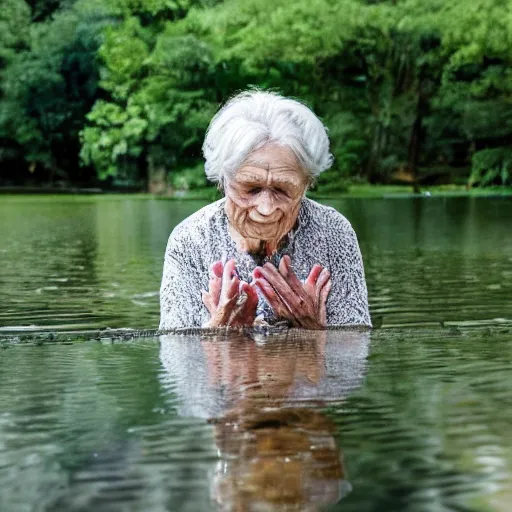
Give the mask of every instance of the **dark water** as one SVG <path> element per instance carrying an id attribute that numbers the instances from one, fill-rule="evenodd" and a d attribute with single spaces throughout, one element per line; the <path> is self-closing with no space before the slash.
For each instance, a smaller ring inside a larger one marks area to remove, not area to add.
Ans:
<path id="1" fill-rule="evenodd" d="M 86 340 L 69 333 L 109 327 L 154 328 L 158 323 L 158 292 L 165 242 L 173 226 L 201 205 L 153 200 L 78 198 L 0 198 L 0 358 L 0 511 L 203 511 L 330 510 L 357 511 L 510 511 L 512 502 L 512 201 L 505 199 L 346 200 L 332 203 L 350 219 L 358 234 L 365 261 L 372 316 L 383 327 L 370 333 L 347 332 L 258 334 L 146 337 L 126 341 Z M 51 330 L 59 334 L 55 341 L 13 343 L 11 337 Z"/>
<path id="2" fill-rule="evenodd" d="M 85 197 L 49 198 L 0 198 L 0 325 L 4 331 L 12 332 L 18 328 L 40 330 L 95 329 L 105 327 L 156 328 L 159 319 L 158 296 L 165 246 L 169 233 L 175 225 L 205 203 L 123 199 L 109 200 Z M 383 318 L 383 326 L 439 325 L 440 321 L 471 325 L 512 319 L 512 300 L 504 300 L 512 291 L 512 199 L 430 199 L 410 200 L 344 200 L 330 203 L 346 215 L 357 230 L 365 262 L 372 316 Z"/>

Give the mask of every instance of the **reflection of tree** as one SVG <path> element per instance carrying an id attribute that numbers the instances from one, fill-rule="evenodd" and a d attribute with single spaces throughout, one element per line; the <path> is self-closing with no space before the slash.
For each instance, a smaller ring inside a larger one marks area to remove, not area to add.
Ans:
<path id="1" fill-rule="evenodd" d="M 138 510 L 165 510 L 163 502 L 172 494 L 168 480 L 151 464 L 145 465 L 148 457 L 141 445 L 148 444 L 156 429 L 171 442 L 179 435 L 179 430 L 168 432 L 162 424 L 163 417 L 171 421 L 175 417 L 171 409 L 164 417 L 165 400 L 156 373 L 159 363 L 155 340 L 138 340 L 132 343 L 79 343 L 69 346 L 49 343 L 43 346 L 12 347 L 2 353 L 0 359 L 0 511 L 41 509 L 50 512 L 70 511 L 109 510 L 114 500 L 116 510 L 125 510 L 123 499 L 136 500 Z M 128 432 L 134 428 L 136 433 Z"/>
<path id="2" fill-rule="evenodd" d="M 0 411 L 4 413 L 0 421 L 0 481 L 2 485 L 0 496 L 0 511 L 30 509 L 38 506 L 43 510 L 53 510 L 46 507 L 63 493 L 71 471 L 87 463 L 92 453 L 110 449 L 120 416 L 117 397 L 109 396 L 97 387 L 103 376 L 99 371 L 95 362 L 97 351 L 104 356 L 109 347 L 83 344 L 71 347 L 49 344 L 42 347 L 11 348 L 0 357 Z M 119 382 L 133 402 L 135 394 L 129 391 L 129 382 Z M 71 510 L 64 507 L 59 510 Z"/>
<path id="3" fill-rule="evenodd" d="M 93 300 L 97 297 L 96 287 L 97 283 L 96 264 L 97 252 L 96 211 L 93 205 L 84 201 L 50 200 L 44 197 L 27 200 L 14 197 L 2 199 L 0 203 L 0 230 L 2 237 L 0 252 L 0 326 L 49 326 L 53 329 L 65 329 L 71 326 L 83 328 L 101 326 L 96 323 L 96 308 Z"/>
<path id="4" fill-rule="evenodd" d="M 367 333 L 291 331 L 285 334 L 256 340 L 248 335 L 222 335 L 201 339 L 201 357 L 193 351 L 195 374 L 190 376 L 203 392 L 182 399 L 217 405 L 210 414 L 204 414 L 214 426 L 215 441 L 221 457 L 211 484 L 213 497 L 223 510 L 251 510 L 258 507 L 279 507 L 287 510 L 336 503 L 350 486 L 345 479 L 345 471 L 341 453 L 335 438 L 337 429 L 333 422 L 322 410 L 327 401 L 341 401 L 346 393 L 361 382 L 364 367 L 359 356 L 365 358 L 367 351 Z M 173 353 L 171 337 L 162 337 L 161 359 L 170 370 L 181 364 L 169 364 Z M 337 373 L 329 375 L 329 358 L 337 359 Z M 218 399 L 205 399 L 205 395 L 214 393 Z M 337 384 L 325 384 L 334 378 L 339 380 Z M 207 372 L 204 377 L 200 376 L 203 369 Z M 190 410 L 197 410 L 189 402 Z M 356 366 L 360 371 L 353 371 Z"/>
<path id="5" fill-rule="evenodd" d="M 134 200 L 120 200 L 100 200 L 96 201 L 97 219 L 96 228 L 98 244 L 98 252 L 96 260 L 98 279 L 101 285 L 101 315 L 104 320 L 103 324 L 112 327 L 150 328 L 158 327 L 159 313 L 159 292 L 165 247 L 169 234 L 177 224 L 205 204 L 193 202 L 184 204 L 173 202 L 170 209 L 168 201 Z"/>
<path id="6" fill-rule="evenodd" d="M 343 445 L 346 458 L 350 463 L 350 478 L 354 490 L 343 504 L 346 511 L 382 511 L 495 510 L 490 505 L 501 498 L 500 485 L 504 491 L 509 488 L 512 457 L 510 428 L 511 416 L 510 407 L 504 407 L 512 395 L 510 334 L 493 333 L 483 337 L 479 332 L 449 335 L 443 330 L 418 330 L 405 331 L 380 330 L 372 334 L 372 355 L 364 386 L 350 397 L 344 407 L 333 407 L 332 414 L 336 422 L 343 425 Z M 464 506 L 472 500 L 479 500 L 479 506 Z"/>
<path id="7" fill-rule="evenodd" d="M 438 198 L 393 201 L 385 200 L 366 201 L 363 208 L 360 199 L 330 200 L 331 205 L 340 210 L 352 223 L 358 235 L 364 260 L 372 316 L 384 315 L 384 325 L 439 324 L 439 322 L 479 322 L 496 318 L 509 318 L 512 313 L 512 301 L 504 302 L 503 298 L 510 290 L 512 280 L 506 279 L 511 273 L 512 238 L 509 234 L 509 225 L 502 219 L 508 215 L 511 207 L 504 201 L 491 202 L 476 198 L 453 198 L 449 200 Z"/>

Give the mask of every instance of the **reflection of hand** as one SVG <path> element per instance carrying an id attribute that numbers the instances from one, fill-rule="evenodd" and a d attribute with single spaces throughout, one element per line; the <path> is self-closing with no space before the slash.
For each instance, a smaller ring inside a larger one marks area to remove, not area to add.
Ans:
<path id="1" fill-rule="evenodd" d="M 284 335 L 276 335 L 269 343 L 259 344 L 249 337 L 245 336 L 238 338 L 224 338 L 220 336 L 211 337 L 201 340 L 208 368 L 209 382 L 211 386 L 222 386 L 233 400 L 237 400 L 242 395 L 249 402 L 253 399 L 259 402 L 264 397 L 275 404 L 281 400 L 286 400 L 295 383 L 299 380 L 311 384 L 318 384 L 324 375 L 325 367 L 325 357 L 326 331 L 321 331 L 312 336 L 299 331 L 290 331 Z"/>
<path id="2" fill-rule="evenodd" d="M 326 301 L 332 285 L 329 271 L 319 265 L 314 265 L 304 284 L 302 284 L 292 269 L 290 257 L 286 255 L 282 258 L 278 269 L 270 263 L 266 263 L 263 267 L 258 267 L 253 271 L 254 283 L 259 288 L 278 317 L 289 320 L 294 326 L 306 329 L 323 329 L 326 325 Z"/>
<path id="3" fill-rule="evenodd" d="M 254 287 L 245 282 L 240 280 L 235 270 L 235 260 L 230 260 L 224 265 L 219 261 L 212 265 L 208 292 L 202 291 L 202 299 L 211 316 L 205 327 L 236 326 L 249 326 L 253 324 L 255 318 L 258 299 L 257 293 Z"/>

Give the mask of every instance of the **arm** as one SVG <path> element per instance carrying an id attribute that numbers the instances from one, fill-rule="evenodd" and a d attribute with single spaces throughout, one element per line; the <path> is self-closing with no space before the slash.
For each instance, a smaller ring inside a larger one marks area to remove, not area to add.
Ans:
<path id="1" fill-rule="evenodd" d="M 332 234 L 329 238 L 329 269 L 331 273 L 332 288 L 327 301 L 327 325 L 362 325 L 371 327 L 371 321 L 369 313 L 367 291 L 363 263 L 356 234 L 349 222 L 344 217 L 340 216 L 334 222 Z"/>
<path id="2" fill-rule="evenodd" d="M 203 274 L 199 268 L 197 257 L 187 240 L 183 240 L 173 231 L 170 236 L 166 249 L 160 293 L 160 305 L 161 313 L 159 330 L 188 327 L 200 327 L 206 320 L 207 312 L 202 302 L 201 291 L 204 287 Z"/>

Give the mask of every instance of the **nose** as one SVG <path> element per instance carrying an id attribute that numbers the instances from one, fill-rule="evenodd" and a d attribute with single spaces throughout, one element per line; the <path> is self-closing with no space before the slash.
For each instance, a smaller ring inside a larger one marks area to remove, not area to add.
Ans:
<path id="1" fill-rule="evenodd" d="M 260 195 L 256 208 L 259 214 L 263 216 L 269 216 L 273 214 L 276 208 L 275 206 L 274 199 L 271 192 L 265 189 Z"/>

